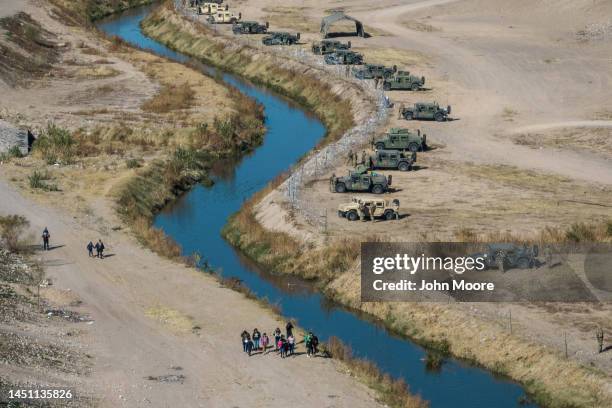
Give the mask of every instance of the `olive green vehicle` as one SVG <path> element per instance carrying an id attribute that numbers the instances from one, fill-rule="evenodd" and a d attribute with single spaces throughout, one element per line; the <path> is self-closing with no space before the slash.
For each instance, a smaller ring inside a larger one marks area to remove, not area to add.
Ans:
<path id="1" fill-rule="evenodd" d="M 373 154 L 369 156 L 367 164 L 368 168 L 372 170 L 379 169 L 396 169 L 402 171 L 407 171 L 412 170 L 413 166 L 417 159 L 417 153 L 413 151 L 410 155 L 406 155 L 402 152 L 397 150 L 376 150 Z"/>
<path id="2" fill-rule="evenodd" d="M 267 46 L 274 45 L 294 45 L 299 41 L 300 37 L 300 33 L 293 34 L 286 32 L 271 32 L 266 36 L 262 39 L 262 43 Z"/>
<path id="3" fill-rule="evenodd" d="M 355 67 L 352 71 L 354 76 L 358 79 L 383 79 L 391 77 L 397 70 L 396 66 L 390 68 L 383 65 L 375 64 L 366 64 L 359 68 Z"/>
<path id="4" fill-rule="evenodd" d="M 359 219 L 365 220 L 368 218 L 382 218 L 386 220 L 399 219 L 399 209 L 400 203 L 398 199 L 396 199 L 389 201 L 375 198 L 365 197 L 353 197 L 350 203 L 339 204 L 338 213 L 339 217 L 345 218 L 351 221 L 355 221 Z"/>
<path id="5" fill-rule="evenodd" d="M 405 128 L 390 128 L 388 132 L 384 136 L 373 141 L 373 147 L 377 150 L 408 150 L 412 152 L 423 151 L 427 150 L 427 144 L 426 140 L 427 138 L 425 134 L 421 134 L 420 129 L 415 132 Z"/>
<path id="6" fill-rule="evenodd" d="M 391 90 L 406 90 L 417 91 L 423 88 L 425 81 L 425 77 L 419 77 L 412 75 L 407 71 L 397 71 L 395 74 L 386 78 L 383 83 L 383 89 L 388 91 Z"/>
<path id="7" fill-rule="evenodd" d="M 319 55 L 324 55 L 332 53 L 338 50 L 347 50 L 351 48 L 351 42 L 345 43 L 340 42 L 342 41 L 334 40 L 321 40 L 323 41 L 313 42 L 311 48 L 313 53 Z"/>
<path id="8" fill-rule="evenodd" d="M 359 65 L 363 64 L 363 56 L 360 54 L 351 50 L 338 50 L 334 52 L 326 55 L 325 55 L 324 59 L 327 64 L 334 65 Z"/>
<path id="9" fill-rule="evenodd" d="M 435 120 L 439 122 L 446 121 L 451 112 L 451 107 L 450 105 L 445 109 L 441 107 L 435 102 L 431 103 L 417 103 L 411 107 L 401 109 L 400 114 L 407 120 Z"/>
<path id="10" fill-rule="evenodd" d="M 265 34 L 269 26 L 269 23 L 261 24 L 255 21 L 242 21 L 235 23 L 232 27 L 232 32 L 235 34 Z"/>
<path id="11" fill-rule="evenodd" d="M 382 194 L 388 190 L 392 180 L 391 176 L 387 177 L 381 174 L 366 171 L 365 166 L 360 166 L 354 170 L 349 172 L 347 176 L 338 177 L 334 175 L 330 178 L 330 189 L 332 192 L 343 193 L 350 191 L 354 191 L 371 192 L 375 194 Z"/>

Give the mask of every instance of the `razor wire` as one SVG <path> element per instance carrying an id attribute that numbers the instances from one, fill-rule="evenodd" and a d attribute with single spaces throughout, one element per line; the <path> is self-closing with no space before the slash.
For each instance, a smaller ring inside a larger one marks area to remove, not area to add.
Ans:
<path id="1" fill-rule="evenodd" d="M 369 142 L 373 137 L 377 129 L 384 124 L 389 112 L 388 100 L 383 90 L 375 88 L 374 81 L 366 80 L 357 80 L 344 65 L 327 65 L 321 58 L 317 58 L 302 48 L 289 48 L 281 46 L 265 46 L 260 42 L 247 39 L 242 41 L 262 52 L 271 53 L 282 59 L 290 58 L 325 71 L 338 79 L 355 84 L 367 94 L 374 103 L 375 108 L 365 120 L 361 123 L 346 131 L 338 140 L 312 152 L 298 165 L 292 168 L 288 177 L 279 187 L 290 204 L 293 211 L 300 214 L 307 222 L 325 232 L 327 231 L 327 210 L 319 206 L 314 201 L 302 199 L 300 194 L 306 184 L 315 181 L 335 168 L 347 158 L 349 153 Z M 200 18 L 195 9 L 191 10 L 187 6 L 188 0 L 175 0 L 175 9 L 180 13 L 195 22 L 216 30 L 216 25 Z"/>

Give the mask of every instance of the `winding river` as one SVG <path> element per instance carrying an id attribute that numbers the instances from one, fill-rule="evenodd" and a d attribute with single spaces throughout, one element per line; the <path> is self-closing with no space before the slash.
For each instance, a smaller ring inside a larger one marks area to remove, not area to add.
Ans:
<path id="1" fill-rule="evenodd" d="M 308 283 L 293 277 L 277 276 L 263 270 L 242 256 L 221 237 L 220 231 L 227 221 L 228 217 L 239 209 L 244 201 L 315 146 L 326 132 L 322 123 L 286 99 L 231 75 L 223 74 L 224 80 L 261 103 L 265 107 L 267 132 L 263 145 L 241 160 L 221 162 L 212 171 L 215 184 L 211 187 L 198 186 L 156 217 L 155 223 L 180 244 L 186 254 L 198 252 L 225 276 L 237 277 L 258 296 L 267 298 L 281 307 L 283 314 L 297 319 L 300 326 L 315 331 L 323 341 L 333 334 L 351 346 L 355 355 L 373 361 L 384 371 L 397 378 L 404 378 L 413 392 L 418 393 L 434 407 L 473 408 L 496 408 L 517 407 L 524 392 L 519 385 L 504 378 L 499 378 L 486 370 L 449 358 L 438 372 L 426 371 L 424 360 L 426 350 L 385 330 L 379 323 L 327 300 Z M 97 27 L 110 35 L 116 35 L 134 45 L 180 62 L 194 61 L 143 35 L 138 24 L 150 13 L 152 5 L 134 9 L 100 22 Z M 209 73 L 213 68 L 202 66 Z"/>

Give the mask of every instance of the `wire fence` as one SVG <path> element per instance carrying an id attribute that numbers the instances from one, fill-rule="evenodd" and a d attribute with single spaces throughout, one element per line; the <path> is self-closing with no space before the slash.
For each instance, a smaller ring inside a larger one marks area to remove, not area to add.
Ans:
<path id="1" fill-rule="evenodd" d="M 331 171 L 346 160 L 350 152 L 369 142 L 379 127 L 384 124 L 389 111 L 388 100 L 383 90 L 375 87 L 374 81 L 366 80 L 359 80 L 353 77 L 346 65 L 327 65 L 324 61 L 303 48 L 276 46 L 265 46 L 259 40 L 241 36 L 239 40 L 252 47 L 267 53 L 273 53 L 280 58 L 289 58 L 324 71 L 330 76 L 357 85 L 375 105 L 368 116 L 359 124 L 348 130 L 338 140 L 312 152 L 297 166 L 292 169 L 289 176 L 280 187 L 295 212 L 300 214 L 307 222 L 323 231 L 327 231 L 327 210 L 311 200 L 304 200 L 301 194 L 306 183 L 314 181 Z M 175 7 L 178 12 L 195 22 L 202 24 L 216 31 L 216 25 L 210 23 L 202 16 L 198 15 L 195 9 L 189 9 L 189 0 L 175 0 Z"/>

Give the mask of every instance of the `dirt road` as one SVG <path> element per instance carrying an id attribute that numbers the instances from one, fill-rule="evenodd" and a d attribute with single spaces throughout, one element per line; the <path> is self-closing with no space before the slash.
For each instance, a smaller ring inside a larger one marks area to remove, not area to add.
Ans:
<path id="1" fill-rule="evenodd" d="M 83 304 L 73 310 L 92 316 L 94 324 L 80 326 L 84 352 L 94 356 L 94 364 L 91 376 L 82 379 L 86 388 L 93 390 L 95 396 L 103 398 L 103 406 L 123 407 L 152 406 L 261 406 L 292 401 L 293 406 L 340 406 L 371 407 L 377 405 L 369 389 L 338 370 L 337 362 L 322 358 L 309 359 L 304 356 L 281 360 L 276 354 L 247 356 L 241 350 L 239 334 L 245 328 L 252 330 L 254 326 L 269 333 L 283 323 L 276 320 L 271 313 L 237 293 L 221 287 L 213 278 L 165 260 L 142 248 L 122 232 L 111 232 L 109 220 L 78 220 L 32 203 L 4 182 L 0 182 L 0 214 L 17 213 L 25 215 L 31 222 L 32 232 L 37 233 L 46 225 L 52 234 L 52 250 L 40 255 L 55 291 L 70 291 L 72 303 L 76 294 Z M 87 241 L 102 238 L 106 245 L 107 258 L 103 260 L 88 258 L 85 246 Z M 146 379 L 166 375 L 184 375 L 184 383 L 160 382 Z"/>

